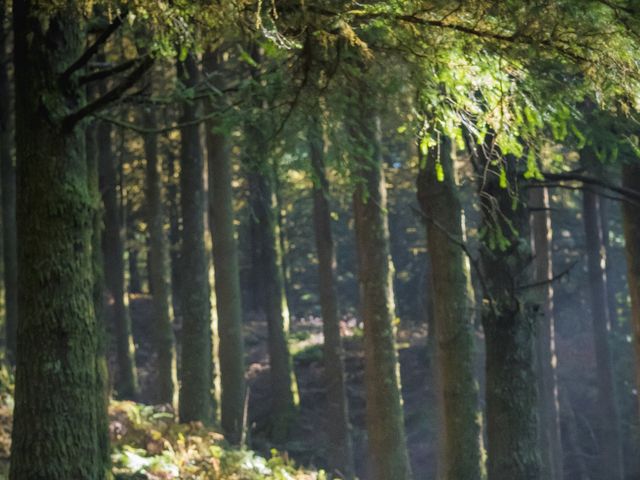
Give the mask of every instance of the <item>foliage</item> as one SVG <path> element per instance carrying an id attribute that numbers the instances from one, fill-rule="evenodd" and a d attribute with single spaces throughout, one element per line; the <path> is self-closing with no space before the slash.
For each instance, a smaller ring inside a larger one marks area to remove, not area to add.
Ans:
<path id="1" fill-rule="evenodd" d="M 112 402 L 109 407 L 112 448 L 113 475 L 115 479 L 158 480 L 180 479 L 185 480 L 326 480 L 324 472 L 307 471 L 297 467 L 287 454 L 272 450 L 270 459 L 266 459 L 249 450 L 229 447 L 221 434 L 198 423 L 183 425 L 176 423 L 174 415 L 167 407 L 142 405 L 131 402 Z M 13 404 L 12 396 L 8 393 L 3 393 L 0 399 L 0 478 L 7 468 L 9 455 Z"/>

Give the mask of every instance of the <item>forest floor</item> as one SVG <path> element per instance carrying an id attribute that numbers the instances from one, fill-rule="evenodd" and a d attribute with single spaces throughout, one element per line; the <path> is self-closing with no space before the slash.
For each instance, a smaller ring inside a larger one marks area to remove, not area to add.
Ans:
<path id="1" fill-rule="evenodd" d="M 249 390 L 249 447 L 268 456 L 272 447 L 284 451 L 302 465 L 320 468 L 326 467 L 327 440 L 325 436 L 326 409 L 327 401 L 325 394 L 322 359 L 322 326 L 320 318 L 292 319 L 290 341 L 300 400 L 298 420 L 293 428 L 286 444 L 272 444 L 266 434 L 268 425 L 270 402 L 270 390 L 266 322 L 254 319 L 245 324 L 246 353 L 248 370 L 247 375 Z M 412 467 L 426 478 L 432 478 L 435 473 L 436 445 L 431 439 L 435 439 L 436 417 L 434 384 L 430 379 L 429 362 L 426 344 L 426 331 L 420 326 L 399 329 L 398 347 L 401 370 L 406 427 Z M 354 318 L 343 320 L 342 327 L 345 340 L 345 368 L 357 473 L 360 478 L 367 478 L 366 471 L 367 451 L 365 421 L 364 361 L 362 343 L 362 332 Z M 133 321 L 133 332 L 137 345 L 137 362 L 143 402 L 154 403 L 154 380 L 152 370 L 153 361 L 150 343 L 141 340 L 152 338 L 151 305 L 147 296 L 132 296 L 130 307 Z"/>
<path id="2" fill-rule="evenodd" d="M 327 400 L 325 395 L 322 359 L 322 327 L 320 318 L 294 318 L 291 323 L 290 343 L 300 398 L 298 420 L 285 444 L 272 444 L 267 437 L 270 402 L 270 389 L 266 321 L 254 319 L 244 324 L 249 389 L 249 447 L 268 457 L 272 447 L 285 452 L 300 464 L 323 469 L 327 465 L 326 410 Z M 580 472 L 596 467 L 598 447 L 593 440 L 593 426 L 598 414 L 596 406 L 595 359 L 590 332 L 586 330 L 568 337 L 557 336 L 559 394 L 566 477 L 570 480 L 580 477 Z M 436 478 L 438 424 L 435 385 L 427 351 L 427 337 L 424 325 L 407 323 L 400 324 L 397 343 L 400 365 L 407 439 L 412 468 L 423 478 Z M 363 480 L 367 480 L 367 446 L 365 420 L 364 362 L 361 329 L 354 318 L 346 318 L 342 323 L 345 352 L 346 379 L 357 475 Z M 135 339 L 152 339 L 151 310 L 149 297 L 133 295 L 131 303 L 134 335 Z M 138 344 L 137 357 L 144 402 L 153 403 L 153 385 L 151 345 L 143 342 Z M 484 358 L 482 333 L 477 333 L 475 366 L 480 386 L 479 403 L 483 411 Z M 623 425 L 626 449 L 633 449 L 635 434 L 628 422 Z M 627 466 L 627 471 L 640 471 L 636 461 Z M 620 399 L 635 405 L 634 398 Z"/>
<path id="3" fill-rule="evenodd" d="M 111 434 L 116 468 L 123 472 L 119 478 L 195 478 L 184 475 L 189 468 L 197 471 L 238 472 L 242 475 L 222 478 L 279 479 L 278 468 L 291 474 L 282 478 L 309 479 L 320 478 L 314 471 L 297 470 L 288 459 L 310 468 L 323 468 L 326 464 L 327 440 L 325 436 L 326 406 L 322 360 L 322 326 L 319 318 L 294 319 L 291 325 L 291 348 L 300 397 L 298 420 L 285 444 L 271 444 L 266 435 L 269 417 L 270 395 L 269 369 L 266 345 L 267 334 L 265 321 L 252 320 L 245 324 L 249 393 L 248 446 L 263 457 L 256 455 L 250 450 L 239 451 L 226 447 L 220 434 L 197 425 L 177 425 L 164 406 L 144 407 L 155 404 L 154 358 L 152 353 L 153 321 L 150 298 L 143 295 L 133 295 L 130 302 L 142 403 L 114 402 L 111 407 Z M 412 468 L 423 478 L 435 478 L 437 425 L 435 386 L 431 371 L 425 329 L 418 325 L 401 325 L 398 334 L 398 349 L 401 368 L 406 429 Z M 557 338 L 559 362 L 558 375 L 562 387 L 560 394 L 563 437 L 565 441 L 565 471 L 567 479 L 579 478 L 579 470 L 588 470 L 598 449 L 588 441 L 593 437 L 591 419 L 598 413 L 593 411 L 595 392 L 592 378 L 594 361 L 589 335 L 585 333 L 568 339 Z M 360 479 L 367 480 L 367 451 L 365 421 L 364 364 L 361 328 L 353 318 L 342 321 L 345 344 L 345 366 L 357 472 Z M 0 479 L 6 474 L 9 456 L 13 398 L 0 389 Z M 140 470 L 165 472 L 159 476 L 128 476 L 127 472 Z M 482 350 L 476 352 L 477 376 L 482 391 Z M 10 377 L 5 369 L 0 369 L 0 386 L 10 384 Z M 628 471 L 638 471 L 636 464 L 628 466 Z M 482 340 L 479 336 L 475 344 L 482 346 Z M 635 444 L 627 441 L 627 449 Z"/>

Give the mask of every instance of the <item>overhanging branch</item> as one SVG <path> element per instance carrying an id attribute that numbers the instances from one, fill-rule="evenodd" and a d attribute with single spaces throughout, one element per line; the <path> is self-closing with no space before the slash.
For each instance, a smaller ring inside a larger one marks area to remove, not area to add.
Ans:
<path id="1" fill-rule="evenodd" d="M 67 129 L 71 129 L 80 121 L 86 117 L 97 112 L 111 103 L 117 100 L 143 76 L 149 69 L 152 65 L 154 60 L 151 56 L 143 59 L 135 69 L 124 79 L 117 85 L 100 97 L 71 114 L 64 119 L 64 125 Z"/>
<path id="2" fill-rule="evenodd" d="M 129 11 L 127 9 L 123 9 L 121 13 L 115 17 L 113 21 L 109 25 L 83 53 L 81 56 L 64 71 L 61 76 L 61 81 L 64 83 L 69 80 L 72 74 L 87 64 L 91 57 L 97 53 L 100 46 L 105 43 L 114 32 L 123 24 L 123 20 Z"/>

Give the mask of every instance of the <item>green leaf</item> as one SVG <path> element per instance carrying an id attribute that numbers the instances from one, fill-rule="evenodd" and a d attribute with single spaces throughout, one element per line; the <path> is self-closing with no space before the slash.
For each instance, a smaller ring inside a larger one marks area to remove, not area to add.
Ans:
<path id="1" fill-rule="evenodd" d="M 524 174 L 524 179 L 530 179 L 534 178 L 538 180 L 545 180 L 541 173 L 538 167 L 536 160 L 534 151 L 530 150 L 527 156 L 527 168 Z"/>
<path id="2" fill-rule="evenodd" d="M 426 156 L 428 154 L 428 150 L 430 145 L 430 139 L 427 135 L 421 139 L 420 144 L 420 150 L 422 154 L 422 155 Z"/>
<path id="3" fill-rule="evenodd" d="M 445 178 L 444 171 L 441 163 L 440 162 L 436 162 L 435 167 L 436 174 L 436 178 L 438 182 L 443 182 Z"/>
<path id="4" fill-rule="evenodd" d="M 507 178 L 506 171 L 503 165 L 502 164 L 500 169 L 499 176 L 499 184 L 500 188 L 505 189 L 506 189 L 508 184 L 507 182 Z"/>
<path id="5" fill-rule="evenodd" d="M 185 46 L 181 46 L 179 54 L 179 60 L 180 62 L 184 62 L 185 61 L 187 57 L 189 52 L 188 50 Z"/>

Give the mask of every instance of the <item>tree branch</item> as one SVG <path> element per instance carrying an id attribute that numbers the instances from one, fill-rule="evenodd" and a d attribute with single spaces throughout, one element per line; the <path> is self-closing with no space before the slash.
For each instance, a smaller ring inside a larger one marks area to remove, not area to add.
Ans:
<path id="1" fill-rule="evenodd" d="M 555 275 L 550 278 L 525 285 L 519 286 L 517 290 L 523 290 L 543 286 L 552 283 L 569 274 L 574 267 L 579 263 L 579 261 L 575 261 L 565 269 L 559 273 Z"/>
<path id="2" fill-rule="evenodd" d="M 568 172 L 566 173 L 542 173 L 546 180 L 567 181 L 577 181 L 589 185 L 593 185 L 601 187 L 616 193 L 634 201 L 640 203 L 640 191 L 635 190 L 615 185 L 604 180 L 586 175 L 579 174 L 579 173 Z"/>
<path id="3" fill-rule="evenodd" d="M 76 124 L 84 118 L 100 110 L 118 99 L 141 78 L 144 74 L 152 65 L 155 60 L 151 57 L 147 57 L 141 61 L 137 67 L 124 79 L 120 83 L 103 95 L 92 102 L 86 105 L 75 112 L 68 115 L 63 121 L 65 128 L 69 129 L 73 128 Z"/>
<path id="4" fill-rule="evenodd" d="M 83 53 L 80 57 L 65 70 L 61 75 L 61 81 L 64 83 L 69 80 L 70 76 L 76 71 L 84 66 L 90 60 L 92 56 L 96 54 L 100 46 L 105 43 L 108 39 L 123 23 L 123 19 L 127 15 L 128 11 L 125 7 L 122 11 L 97 38 Z"/>
<path id="5" fill-rule="evenodd" d="M 112 67 L 96 71 L 80 77 L 79 80 L 80 85 L 82 85 L 95 81 L 104 79 L 116 74 L 126 71 L 132 67 L 144 57 L 132 59 L 119 64 Z"/>

